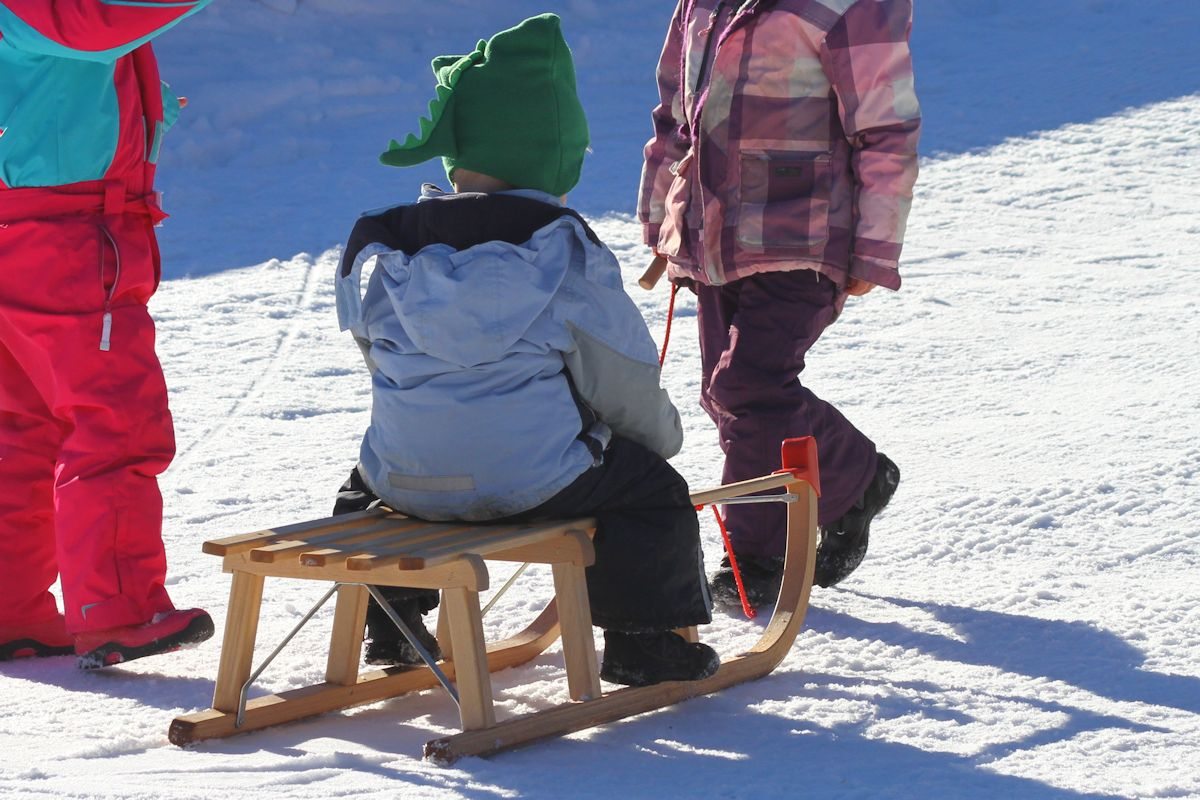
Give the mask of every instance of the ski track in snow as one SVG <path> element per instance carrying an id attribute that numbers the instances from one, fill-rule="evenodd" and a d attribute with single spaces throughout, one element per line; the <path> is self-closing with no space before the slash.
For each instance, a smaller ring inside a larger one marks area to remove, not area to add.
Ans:
<path id="1" fill-rule="evenodd" d="M 418 760 L 422 742 L 457 728 L 453 705 L 434 691 L 183 750 L 166 743 L 171 718 L 209 705 L 220 642 L 98 673 L 78 673 L 69 658 L 0 665 L 6 712 L 0 719 L 0 798 L 404 797 L 409 798 L 807 797 L 868 798 L 1200 798 L 1200 362 L 1196 284 L 1200 270 L 1200 94 L 924 163 L 905 252 L 904 290 L 854 300 L 812 354 L 805 379 L 875 439 L 903 470 L 899 494 L 875 527 L 869 560 L 838 590 L 817 590 L 799 642 L 772 676 L 679 706 L 491 759 L 438 768 Z M 323 515 L 352 464 L 369 414 L 370 389 L 357 347 L 337 328 L 332 283 L 339 253 L 335 250 L 164 284 L 153 304 L 181 452 L 163 480 L 172 593 L 179 605 L 204 605 L 222 627 L 229 583 L 216 558 L 199 553 L 202 540 Z M 663 377 L 683 415 L 688 441 L 674 463 L 696 488 L 719 484 L 720 456 L 712 426 L 695 401 L 699 380 L 694 301 L 681 292 Z M 499 717 L 546 707 L 566 697 L 557 647 L 528 665 L 496 676 Z M 624 264 L 629 291 L 661 341 L 668 293 L 635 287 L 647 255 L 631 218 L 611 213 L 592 222 Z M 324 609 L 263 677 L 256 691 L 282 691 L 321 679 L 330 609 Z M 324 590 L 316 584 L 268 581 L 260 631 L 260 657 L 289 631 Z M 550 592 L 549 572 L 537 568 L 487 617 L 488 630 L 499 637 L 519 629 Z M 719 614 L 704 636 L 726 654 L 751 646 L 765 623 Z M 720 558 L 719 535 L 708 511 L 700 517 L 709 565 Z"/>
<path id="2" fill-rule="evenodd" d="M 263 363 L 262 370 L 251 375 L 252 380 L 244 390 L 232 397 L 229 407 L 218 412 L 206 431 L 189 431 L 188 444 L 179 449 L 173 467 L 180 470 L 187 468 L 194 449 L 220 440 L 224 431 L 244 416 L 243 407 L 251 409 L 267 388 L 278 391 L 277 384 L 286 383 L 286 379 L 276 380 L 277 373 L 289 359 L 290 351 L 304 336 L 303 328 L 313 322 L 311 312 L 328 310 L 323 306 L 319 309 L 312 308 L 318 274 L 325 275 L 309 257 L 301 256 L 287 264 L 272 263 L 273 268 L 304 270 L 303 280 L 293 299 L 289 299 L 286 294 L 268 294 L 244 296 L 202 307 L 200 313 L 208 316 L 240 312 L 239 306 L 247 306 L 250 313 L 287 321 L 286 327 L 280 331 L 273 347 L 264 351 L 258 348 L 244 357 L 243 363 Z M 175 355 L 180 362 L 187 348 L 201 343 L 187 335 L 173 343 L 183 351 L 174 353 L 171 346 L 162 347 L 160 357 L 169 364 Z M 230 324 L 215 327 L 211 351 L 218 352 L 229 345 L 227 337 L 230 330 L 239 327 L 236 320 L 229 320 Z M 178 327 L 171 324 L 177 320 L 170 319 L 159 322 L 160 337 L 170 338 Z M 321 267 L 328 271 L 329 265 L 322 262 Z M 234 346 L 250 344 L 244 340 Z"/>

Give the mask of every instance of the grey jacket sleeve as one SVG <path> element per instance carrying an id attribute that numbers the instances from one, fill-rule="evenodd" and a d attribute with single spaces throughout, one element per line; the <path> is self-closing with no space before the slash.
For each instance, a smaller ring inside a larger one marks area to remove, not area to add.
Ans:
<path id="1" fill-rule="evenodd" d="M 667 392 L 659 386 L 660 371 L 658 365 L 637 359 L 623 353 L 573 324 L 567 325 L 575 345 L 574 350 L 564 354 L 566 365 L 581 397 L 616 434 L 637 442 L 665 458 L 675 456 L 682 447 L 683 435 L 680 417 Z M 630 302 L 637 319 L 636 324 L 645 327 L 640 315 Z"/>

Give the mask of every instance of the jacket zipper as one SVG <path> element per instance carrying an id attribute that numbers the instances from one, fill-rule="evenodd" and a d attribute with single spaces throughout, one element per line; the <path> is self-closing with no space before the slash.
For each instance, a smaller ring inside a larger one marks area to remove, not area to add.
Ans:
<path id="1" fill-rule="evenodd" d="M 697 161 L 699 155 L 696 145 L 700 129 L 700 118 L 703 112 L 702 94 L 701 88 L 715 64 L 716 52 L 719 48 L 721 38 L 729 34 L 742 18 L 744 12 L 754 5 L 755 0 L 738 0 L 732 9 L 728 22 L 720 32 L 716 30 L 720 15 L 726 4 L 726 0 L 718 0 L 710 16 L 702 62 L 694 89 L 697 105 L 694 109 L 695 119 L 691 126 L 690 137 L 692 150 Z M 702 242 L 700 252 L 697 256 L 697 265 L 707 274 L 715 286 L 725 282 L 720 275 L 705 262 L 704 247 Z M 698 180 L 694 182 L 693 190 L 697 196 L 693 198 L 693 202 L 699 202 L 702 208 L 704 203 L 703 188 Z M 690 169 L 697 169 L 696 164 L 691 164 Z M 686 76 L 680 76 L 685 80 Z"/>
<path id="2" fill-rule="evenodd" d="M 703 32 L 706 37 L 701 62 L 693 92 L 695 98 L 694 117 L 689 134 L 692 155 L 686 157 L 689 161 L 688 169 L 697 170 L 696 162 L 699 156 L 697 145 L 700 134 L 700 120 L 703 110 L 704 86 L 715 64 L 716 52 L 719 48 L 719 39 L 723 32 L 717 29 L 727 0 L 718 0 L 709 17 L 707 30 Z M 697 256 L 697 266 L 705 272 L 712 281 L 722 282 L 706 262 L 705 249 L 702 241 L 700 251 Z M 703 209 L 704 200 L 702 187 L 699 180 L 695 180 L 692 185 L 692 203 L 698 203 Z"/>
<path id="3" fill-rule="evenodd" d="M 755 0 L 739 0 L 733 3 L 728 22 L 721 31 L 716 30 L 722 11 L 727 4 L 727 0 L 719 0 L 710 15 L 708 27 L 706 31 L 707 37 L 703 54 L 703 58 L 694 89 L 695 94 L 699 94 L 715 62 L 716 55 L 715 49 L 719 48 L 720 39 L 732 31 L 736 23 L 740 20 L 742 13 L 755 4 Z"/>
<path id="4" fill-rule="evenodd" d="M 712 63 L 715 59 L 716 54 L 712 53 L 714 42 L 713 42 L 716 25 L 719 20 L 720 14 L 725 4 L 725 0 L 719 0 L 710 15 L 708 27 L 705 33 L 707 35 L 701 63 L 693 93 L 698 96 L 700 92 L 708 73 L 711 69 Z M 710 54 L 714 56 L 710 62 Z"/>
<path id="5" fill-rule="evenodd" d="M 99 350 L 107 353 L 111 346 L 111 337 L 112 319 L 111 304 L 119 283 L 121 274 L 121 261 L 119 249 L 114 238 L 105 226 L 101 225 L 101 229 L 112 248 L 115 261 L 115 269 L 114 278 L 111 286 L 107 288 L 105 297 L 101 336 Z M 106 262 L 103 243 L 101 244 L 100 279 L 102 291 L 105 289 L 105 282 Z"/>

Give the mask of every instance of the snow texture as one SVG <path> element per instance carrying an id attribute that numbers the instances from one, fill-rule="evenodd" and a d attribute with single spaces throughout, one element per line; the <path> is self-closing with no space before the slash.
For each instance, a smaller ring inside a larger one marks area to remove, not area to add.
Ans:
<path id="1" fill-rule="evenodd" d="M 928 133 L 904 261 L 904 290 L 856 299 L 811 355 L 805 381 L 839 407 L 902 467 L 901 489 L 875 526 L 867 562 L 837 590 L 816 590 L 804 630 L 784 663 L 767 678 L 658 712 L 489 759 L 440 768 L 419 760 L 422 742 L 457 729 L 454 705 L 438 690 L 181 750 L 165 740 L 171 718 L 209 706 L 220 636 L 200 648 L 84 674 L 67 658 L 0 664 L 0 798 L 653 798 L 1200 798 L 1200 313 L 1200 62 L 1193 47 L 1200 6 L 1175 0 L 921 0 L 913 40 Z M 168 276 L 153 303 L 180 449 L 163 482 L 172 597 L 182 606 L 203 605 L 223 625 L 229 581 L 201 541 L 326 514 L 356 455 L 371 397 L 356 346 L 337 330 L 331 289 L 339 242 L 360 210 L 409 199 L 437 167 L 393 171 L 375 163 L 388 138 L 411 130 L 430 95 L 429 58 L 458 51 L 546 6 L 485 0 L 382 3 L 365 0 L 245 0 L 216 4 L 160 41 L 165 76 L 192 101 L 163 154 L 161 176 L 174 217 L 162 229 Z M 595 148 L 574 199 L 623 262 L 629 290 L 661 341 L 669 293 L 635 286 L 648 255 L 630 214 L 653 95 L 652 71 L 671 2 L 573 0 L 556 5 L 575 51 Z M 685 419 L 686 445 L 674 463 L 697 489 L 719 483 L 720 455 L 713 427 L 696 403 L 699 377 L 694 304 L 684 292 L 677 306 L 664 378 Z M 500 717 L 545 707 L 566 697 L 558 648 L 495 679 Z M 326 609 L 263 676 L 255 693 L 295 688 L 322 678 Z M 318 585 L 269 580 L 259 642 L 277 643 L 322 593 Z M 519 629 L 548 596 L 551 576 L 535 567 L 485 620 L 495 636 Z M 751 645 L 764 623 L 721 614 L 703 638 L 727 655 Z M 719 532 L 706 513 L 701 527 L 709 566 L 720 558 Z"/>

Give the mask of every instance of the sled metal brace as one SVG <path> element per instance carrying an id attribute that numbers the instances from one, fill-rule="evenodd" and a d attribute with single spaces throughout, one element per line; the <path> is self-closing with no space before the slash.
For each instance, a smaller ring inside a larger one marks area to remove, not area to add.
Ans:
<path id="1" fill-rule="evenodd" d="M 290 642 L 342 586 L 362 586 L 380 606 L 406 639 L 415 649 L 457 706 L 461 706 L 460 700 L 457 690 L 429 652 L 419 641 L 374 585 L 338 582 L 320 598 L 283 640 L 240 687 L 235 728 L 241 728 L 244 723 L 249 688 L 286 647 Z"/>
<path id="2" fill-rule="evenodd" d="M 486 616 L 489 611 L 495 604 L 515 583 L 531 564 L 533 562 L 523 562 L 508 579 L 493 595 L 481 611 L 481 617 Z"/>
<path id="3" fill-rule="evenodd" d="M 461 711 L 461 703 L 458 691 L 438 665 L 436 660 L 432 655 L 420 642 L 414 633 L 403 621 L 379 591 L 375 585 L 359 584 L 364 586 L 394 624 L 418 653 L 450 696 Z"/>
<path id="4" fill-rule="evenodd" d="M 747 504 L 780 502 L 789 503 L 794 502 L 799 499 L 799 495 L 792 493 L 781 493 L 783 494 L 732 497 L 732 498 L 716 501 L 712 505 L 726 505 Z"/>

